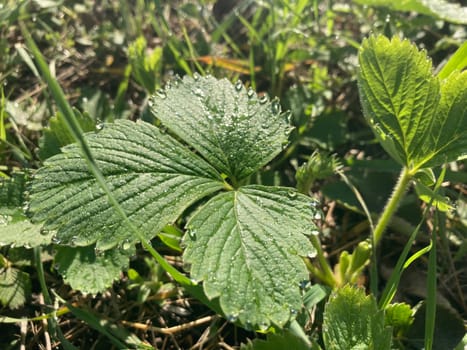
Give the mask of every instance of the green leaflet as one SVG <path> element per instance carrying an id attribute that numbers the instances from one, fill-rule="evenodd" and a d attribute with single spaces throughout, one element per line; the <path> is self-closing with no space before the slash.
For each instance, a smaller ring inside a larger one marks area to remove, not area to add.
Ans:
<path id="1" fill-rule="evenodd" d="M 402 1 L 382 0 L 353 0 L 360 4 L 372 6 L 383 6 L 399 11 L 413 11 L 454 23 L 467 24 L 467 7 L 463 7 L 458 4 L 442 0 L 406 0 Z"/>
<path id="2" fill-rule="evenodd" d="M 347 286 L 337 290 L 330 298 L 325 307 L 323 329 L 323 338 L 326 350 L 360 349 L 373 350 L 387 350 L 391 349 L 392 333 L 391 327 L 385 327 L 384 323 L 385 319 L 384 312 L 377 309 L 376 301 L 373 296 L 365 296 L 365 292 L 361 289 L 353 287 Z"/>
<path id="3" fill-rule="evenodd" d="M 266 96 L 259 98 L 253 90 L 246 90 L 240 81 L 233 85 L 225 79 L 217 80 L 211 76 L 203 77 L 196 76 L 193 78 L 185 76 L 182 81 L 179 77 L 164 89 L 159 91 L 151 100 L 152 112 L 165 126 L 194 148 L 218 170 L 228 176 L 234 183 L 250 175 L 273 159 L 284 147 L 288 141 L 288 136 L 292 129 L 277 100 L 269 101 Z"/>
<path id="4" fill-rule="evenodd" d="M 55 268 L 59 271 L 66 283 L 70 284 L 73 289 L 79 290 L 85 293 L 90 293 L 94 294 L 104 290 L 112 285 L 113 281 L 119 278 L 122 270 L 127 268 L 129 264 L 129 257 L 135 254 L 134 246 L 123 247 L 127 249 L 115 249 L 109 250 L 96 254 L 95 247 L 91 245 L 86 247 L 76 247 L 56 246 L 57 253 L 54 258 Z"/>
<path id="5" fill-rule="evenodd" d="M 147 123 L 135 123 L 128 121 L 119 121 L 114 124 L 107 124 L 100 133 L 91 132 L 86 135 L 98 165 L 113 193 L 134 224 L 147 234 L 148 239 L 153 237 L 166 225 L 176 220 L 186 208 L 199 199 L 222 188 L 224 183 L 213 168 L 174 139 Z M 95 243 L 98 250 L 105 250 L 126 242 L 133 242 L 138 239 L 133 236 L 114 209 L 88 169 L 77 145 L 71 145 L 63 148 L 62 153 L 54 156 L 45 162 L 44 167 L 38 170 L 32 183 L 29 208 L 33 221 L 45 221 L 44 231 L 56 231 L 54 243 L 59 243 L 83 246 Z"/>
<path id="6" fill-rule="evenodd" d="M 358 83 L 364 115 L 384 148 L 398 163 L 412 170 L 439 165 L 466 155 L 467 113 L 465 101 L 467 96 L 467 73 L 454 73 L 441 83 L 432 73 L 432 66 L 425 53 L 418 50 L 406 40 L 401 40 L 395 36 L 391 41 L 381 35 L 371 37 L 363 41 L 359 55 L 360 68 L 358 76 Z"/>
<path id="7" fill-rule="evenodd" d="M 282 326 L 301 309 L 302 299 L 299 288 L 300 282 L 308 279 L 307 270 L 300 256 L 314 255 L 315 251 L 306 235 L 316 228 L 312 222 L 316 214 L 315 203 L 308 197 L 297 193 L 290 189 L 278 187 L 254 186 L 245 186 L 236 191 L 227 192 L 214 197 L 193 216 L 187 224 L 188 232 L 183 242 L 187 245 L 184 255 L 185 262 L 191 264 L 191 277 L 198 281 L 204 281 L 204 289 L 208 298 L 220 297 L 220 304 L 228 319 L 233 320 L 239 319 L 242 324 L 265 329 L 272 323 Z"/>

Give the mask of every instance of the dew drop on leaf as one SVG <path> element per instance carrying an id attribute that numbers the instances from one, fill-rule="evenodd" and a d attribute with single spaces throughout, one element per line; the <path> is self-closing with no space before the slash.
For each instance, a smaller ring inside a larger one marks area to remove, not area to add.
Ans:
<path id="1" fill-rule="evenodd" d="M 272 102 L 271 107 L 271 109 L 273 114 L 277 114 L 281 112 L 281 107 L 280 102 L 276 99 Z"/>
<path id="2" fill-rule="evenodd" d="M 318 203 L 319 205 L 318 201 L 311 201 L 309 205 L 310 205 L 311 209 L 313 210 L 318 207 Z"/>
<path id="3" fill-rule="evenodd" d="M 104 129 L 104 123 L 99 121 L 98 121 L 95 127 L 96 129 L 96 131 L 100 131 Z"/>
<path id="4" fill-rule="evenodd" d="M 241 90 L 243 86 L 243 84 L 241 80 L 237 80 L 237 82 L 235 84 L 235 88 L 237 91 L 241 91 Z"/>
<path id="5" fill-rule="evenodd" d="M 290 189 L 287 194 L 288 194 L 288 197 L 291 198 L 295 198 L 297 196 L 297 192 L 295 190 L 291 189 Z"/>
<path id="6" fill-rule="evenodd" d="M 304 280 L 300 282 L 299 281 L 299 285 L 300 289 L 305 289 L 309 283 L 309 281 L 308 280 Z"/>
<path id="7" fill-rule="evenodd" d="M 205 96 L 203 90 L 199 88 L 197 88 L 193 90 L 193 92 L 196 96 L 200 97 L 204 97 Z"/>
<path id="8" fill-rule="evenodd" d="M 253 97 L 255 93 L 252 87 L 249 87 L 247 91 L 247 95 L 250 99 L 251 98 Z"/>
<path id="9" fill-rule="evenodd" d="M 297 310 L 293 308 L 292 309 L 291 307 L 290 312 L 292 315 L 296 315 L 297 314 Z"/>
<path id="10" fill-rule="evenodd" d="M 321 220 L 322 218 L 322 216 L 320 212 L 316 212 L 318 213 L 315 213 L 314 218 L 316 220 Z"/>
<path id="11" fill-rule="evenodd" d="M 187 231 L 186 232 L 191 239 L 194 240 L 196 239 L 196 230 L 191 227 L 188 227 Z"/>
<path id="12" fill-rule="evenodd" d="M 227 315 L 226 318 L 227 321 L 232 323 L 236 322 L 238 318 L 238 314 L 229 314 L 231 315 Z"/>
<path id="13" fill-rule="evenodd" d="M 12 221 L 12 217 L 8 215 L 0 215 L 0 226 L 4 226 L 8 225 L 8 223 Z"/>
<path id="14" fill-rule="evenodd" d="M 127 250 L 131 248 L 131 243 L 129 241 L 125 241 L 122 245 L 122 249 L 125 250 Z"/>
<path id="15" fill-rule="evenodd" d="M 265 94 L 261 96 L 259 100 L 260 104 L 265 104 L 268 100 L 268 98 L 266 94 Z"/>
<path id="16" fill-rule="evenodd" d="M 56 244 L 60 244 L 61 242 L 60 238 L 57 236 L 53 236 L 51 240 L 52 242 L 52 243 Z"/>
<path id="17" fill-rule="evenodd" d="M 312 229 L 311 234 L 317 236 L 319 235 L 319 231 L 317 230 L 313 230 Z"/>
<path id="18" fill-rule="evenodd" d="M 40 230 L 40 234 L 46 236 L 44 235 L 48 235 L 50 231 L 46 229 L 42 228 Z"/>
<path id="19" fill-rule="evenodd" d="M 195 72 L 193 75 L 193 79 L 196 81 L 200 80 L 201 76 L 200 77 L 199 73 Z"/>
<path id="20" fill-rule="evenodd" d="M 156 95 L 162 99 L 165 99 L 167 96 L 166 91 L 163 89 L 159 89 L 156 91 Z"/>

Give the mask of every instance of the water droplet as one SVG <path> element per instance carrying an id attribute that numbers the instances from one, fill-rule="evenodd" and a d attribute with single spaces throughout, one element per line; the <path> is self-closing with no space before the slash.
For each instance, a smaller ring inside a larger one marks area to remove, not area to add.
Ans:
<path id="1" fill-rule="evenodd" d="M 271 110 L 273 114 L 279 114 L 281 111 L 281 106 L 279 100 L 275 99 L 272 103 L 271 106 Z"/>
<path id="2" fill-rule="evenodd" d="M 292 309 L 291 307 L 290 312 L 292 315 L 296 315 L 297 314 L 297 310 L 293 308 Z"/>
<path id="3" fill-rule="evenodd" d="M 200 97 L 204 97 L 205 95 L 202 89 L 198 88 L 197 87 L 194 91 L 193 89 L 193 93 L 197 96 Z"/>
<path id="4" fill-rule="evenodd" d="M 127 241 L 124 241 L 122 245 L 122 249 L 125 250 L 129 250 L 131 247 L 131 241 L 130 243 L 127 239 Z"/>
<path id="5" fill-rule="evenodd" d="M 0 215 L 0 225 L 4 225 L 4 226 L 8 225 L 8 223 L 12 221 L 12 217 L 8 215 Z"/>
<path id="6" fill-rule="evenodd" d="M 199 81 L 201 77 L 199 74 L 200 73 L 195 72 L 193 75 L 193 79 L 196 81 Z"/>
<path id="7" fill-rule="evenodd" d="M 312 229 L 311 234 L 317 236 L 319 235 L 319 231 L 317 230 L 313 230 Z"/>
<path id="8" fill-rule="evenodd" d="M 53 236 L 51 240 L 53 244 L 59 244 L 61 243 L 61 239 L 57 236 Z"/>
<path id="9" fill-rule="evenodd" d="M 192 278 L 191 277 L 190 281 L 192 284 L 196 286 L 197 284 L 198 286 L 198 281 Z"/>
<path id="10" fill-rule="evenodd" d="M 311 201 L 310 204 L 309 204 L 312 210 L 318 207 L 319 203 L 320 202 L 313 200 L 315 201 Z"/>
<path id="11" fill-rule="evenodd" d="M 238 318 L 238 314 L 231 314 L 226 316 L 227 321 L 232 323 L 236 322 Z"/>
<path id="12" fill-rule="evenodd" d="M 73 247 L 75 245 L 77 240 L 78 240 L 78 237 L 76 236 L 72 236 L 70 242 L 70 243 Z"/>
<path id="13" fill-rule="evenodd" d="M 307 256 L 308 258 L 312 259 L 316 257 L 317 256 L 317 252 L 315 251 L 308 253 Z"/>
<path id="14" fill-rule="evenodd" d="M 268 101 L 268 97 L 265 93 L 264 95 L 262 95 L 259 99 L 260 104 L 264 104 Z"/>
<path id="15" fill-rule="evenodd" d="M 54 269 L 59 270 L 60 268 L 60 264 L 58 263 L 56 263 L 53 265 Z"/>
<path id="16" fill-rule="evenodd" d="M 187 233 L 192 240 L 195 240 L 196 238 L 196 230 L 190 227 L 187 229 Z"/>
<path id="17" fill-rule="evenodd" d="M 304 280 L 300 282 L 299 285 L 300 289 L 305 289 L 309 283 L 309 281 L 308 280 Z"/>
<path id="18" fill-rule="evenodd" d="M 241 91 L 243 86 L 243 84 L 241 80 L 237 80 L 237 82 L 235 84 L 235 88 L 237 91 Z"/>
<path id="19" fill-rule="evenodd" d="M 254 96 L 255 92 L 252 87 L 249 87 L 247 91 L 247 95 L 250 99 L 251 98 Z"/>
<path id="20" fill-rule="evenodd" d="M 165 99 L 167 96 L 166 91 L 163 89 L 159 89 L 156 91 L 156 95 L 162 99 Z"/>
<path id="21" fill-rule="evenodd" d="M 104 123 L 99 121 L 97 121 L 97 123 L 95 127 L 96 129 L 96 131 L 100 131 L 104 129 Z"/>
<path id="22" fill-rule="evenodd" d="M 322 216 L 320 212 L 316 212 L 318 213 L 315 213 L 314 218 L 316 220 L 321 220 L 322 218 Z"/>
<path id="23" fill-rule="evenodd" d="M 268 330 L 269 326 L 269 324 L 265 323 L 261 323 L 259 326 L 260 331 L 263 331 L 264 332 Z"/>
<path id="24" fill-rule="evenodd" d="M 297 196 L 297 192 L 295 190 L 291 189 L 290 189 L 287 194 L 288 194 L 288 197 L 291 198 L 295 198 Z"/>
<path id="25" fill-rule="evenodd" d="M 268 129 L 269 127 L 269 123 L 266 121 L 262 123 L 261 126 L 262 129 Z"/>

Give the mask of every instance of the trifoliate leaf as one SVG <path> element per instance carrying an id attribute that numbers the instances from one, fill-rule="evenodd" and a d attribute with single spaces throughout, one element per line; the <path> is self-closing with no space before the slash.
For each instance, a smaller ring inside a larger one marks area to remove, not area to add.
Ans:
<path id="1" fill-rule="evenodd" d="M 467 24 L 467 7 L 463 7 L 458 4 L 449 2 L 444 0 L 406 0 L 402 1 L 382 0 L 353 0 L 358 3 L 370 6 L 383 6 L 394 10 L 403 11 L 412 11 L 427 15 L 447 21 L 462 24 Z"/>
<path id="2" fill-rule="evenodd" d="M 378 310 L 374 296 L 365 296 L 365 292 L 361 289 L 351 287 L 347 285 L 333 293 L 325 307 L 323 329 L 323 338 L 326 350 L 358 349 L 379 350 L 391 349 L 392 328 L 384 326 L 384 314 L 382 310 Z"/>
<path id="3" fill-rule="evenodd" d="M 400 164 L 414 170 L 424 167 L 432 167 L 465 156 L 467 147 L 467 103 L 467 73 L 454 73 L 440 85 L 438 78 L 433 75 L 432 66 L 425 53 L 420 51 L 406 40 L 401 40 L 395 36 L 391 41 L 383 36 L 373 36 L 363 42 L 359 55 L 360 68 L 358 76 L 358 83 L 364 115 L 385 150 Z"/>
<path id="4" fill-rule="evenodd" d="M 182 79 L 178 79 L 155 95 L 150 102 L 152 111 L 162 124 L 195 149 L 216 168 L 234 181 L 242 179 L 253 173 L 270 161 L 282 150 L 287 143 L 289 133 L 292 129 L 277 100 L 271 102 L 264 96 L 259 98 L 252 89 L 246 90 L 240 81 L 233 85 L 225 79 L 217 80 L 210 76 L 202 77 L 196 76 L 192 78 L 187 76 Z"/>
<path id="5" fill-rule="evenodd" d="M 27 299 L 31 294 L 31 286 L 30 279 L 28 274 L 16 268 L 8 266 L 6 267 L 0 268 L 0 303 L 5 306 L 7 306 L 12 309 L 18 308 L 24 304 Z"/>
<path id="6" fill-rule="evenodd" d="M 108 124 L 98 133 L 91 132 L 86 135 L 88 143 L 92 150 L 97 164 L 115 197 L 131 221 L 150 238 L 154 237 L 164 226 L 176 220 L 186 208 L 199 199 L 222 188 L 224 183 L 215 170 L 203 160 L 171 137 L 147 123 L 135 123 L 128 121 L 118 121 L 113 124 Z M 33 221 L 45 221 L 44 229 L 56 232 L 55 243 L 83 246 L 95 243 L 98 250 L 105 250 L 124 242 L 130 243 L 137 240 L 108 201 L 107 197 L 88 169 L 78 146 L 74 144 L 64 147 L 61 154 L 56 155 L 46 161 L 43 167 L 37 171 L 32 182 L 29 208 Z"/>
<path id="7" fill-rule="evenodd" d="M 55 267 L 62 276 L 65 282 L 69 284 L 73 289 L 88 293 L 94 294 L 102 291 L 111 286 L 114 281 L 119 278 L 122 270 L 128 267 L 129 263 L 129 257 L 135 253 L 134 246 L 128 246 L 127 249 L 115 249 L 102 252 L 96 252 L 94 245 L 85 247 L 74 247 L 56 246 L 57 253 L 55 256 Z"/>
<path id="8" fill-rule="evenodd" d="M 184 239 L 186 246 L 184 261 L 191 265 L 191 276 L 194 280 L 203 281 L 206 295 L 210 299 L 219 298 L 221 307 L 229 320 L 238 320 L 245 325 L 262 329 L 266 329 L 271 323 L 281 326 L 295 316 L 302 304 L 302 298 L 299 287 L 301 282 L 308 279 L 308 272 L 301 257 L 316 254 L 307 236 L 316 228 L 312 221 L 316 214 L 315 203 L 308 197 L 286 188 L 254 185 L 242 187 L 238 190 L 220 194 L 213 198 L 198 211 L 189 221 L 187 225 L 188 231 Z"/>

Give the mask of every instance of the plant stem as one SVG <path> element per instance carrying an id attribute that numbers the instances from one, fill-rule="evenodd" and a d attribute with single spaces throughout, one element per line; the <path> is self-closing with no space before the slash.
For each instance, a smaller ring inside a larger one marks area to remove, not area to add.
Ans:
<path id="1" fill-rule="evenodd" d="M 321 243 L 316 235 L 312 234 L 310 238 L 312 244 L 316 250 L 317 254 L 317 258 L 321 268 L 322 269 L 318 270 L 313 266 L 308 266 L 311 272 L 315 273 L 319 279 L 328 284 L 330 287 L 335 288 L 337 284 L 332 270 L 324 255 L 323 251 L 321 248 Z"/>
<path id="2" fill-rule="evenodd" d="M 403 167 L 401 172 L 397 183 L 392 194 L 387 203 L 377 223 L 373 232 L 373 243 L 375 248 L 376 248 L 382 237 L 385 230 L 389 224 L 391 218 L 396 211 L 408 187 L 409 183 L 412 178 L 412 174 L 407 167 Z"/>

